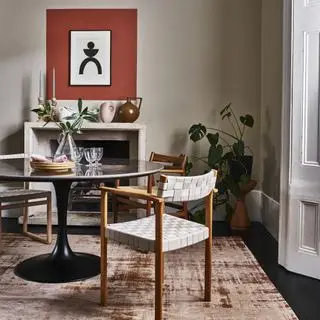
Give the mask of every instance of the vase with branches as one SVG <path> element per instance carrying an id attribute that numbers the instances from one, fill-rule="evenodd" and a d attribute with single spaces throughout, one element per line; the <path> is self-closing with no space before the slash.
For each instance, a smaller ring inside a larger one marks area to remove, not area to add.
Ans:
<path id="1" fill-rule="evenodd" d="M 59 145 L 53 157 L 54 158 L 60 157 L 62 155 L 66 155 L 69 160 L 76 161 L 76 146 L 72 135 L 81 133 L 81 129 L 85 120 L 94 122 L 98 121 L 98 111 L 90 111 L 88 107 L 83 107 L 83 103 L 81 97 L 78 100 L 78 110 L 63 118 L 59 120 L 59 113 L 56 105 L 51 103 L 51 101 L 47 101 L 45 104 L 41 104 L 36 108 L 30 110 L 38 115 L 38 120 L 44 121 L 44 126 L 51 122 L 55 123 L 61 131 L 58 140 Z"/>

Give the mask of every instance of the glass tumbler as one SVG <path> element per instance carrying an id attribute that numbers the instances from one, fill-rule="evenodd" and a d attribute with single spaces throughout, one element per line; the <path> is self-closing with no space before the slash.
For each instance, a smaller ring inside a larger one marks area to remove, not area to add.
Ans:
<path id="1" fill-rule="evenodd" d="M 88 163 L 89 166 L 92 166 L 96 159 L 96 154 L 94 149 L 96 148 L 85 148 L 84 151 L 85 158 Z"/>
<path id="2" fill-rule="evenodd" d="M 103 149 L 102 147 L 98 147 L 94 149 L 96 149 L 96 158 L 95 165 L 97 165 L 101 164 L 100 161 L 102 159 L 103 155 Z"/>

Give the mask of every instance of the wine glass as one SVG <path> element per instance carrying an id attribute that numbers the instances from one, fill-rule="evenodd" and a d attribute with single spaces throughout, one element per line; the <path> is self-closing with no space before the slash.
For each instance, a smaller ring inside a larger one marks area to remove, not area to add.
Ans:
<path id="1" fill-rule="evenodd" d="M 78 147 L 75 149 L 76 163 L 76 164 L 80 164 L 80 162 L 84 154 L 84 148 L 82 147 Z"/>
<path id="2" fill-rule="evenodd" d="M 103 155 L 103 151 L 104 151 L 102 147 L 98 147 L 94 149 L 96 149 L 96 158 L 95 165 L 97 165 L 102 164 L 98 162 L 102 159 Z"/>
<path id="3" fill-rule="evenodd" d="M 88 163 L 90 163 L 87 165 L 92 166 L 94 161 L 95 161 L 96 157 L 96 152 L 95 154 L 94 148 L 85 148 L 84 151 L 85 158 Z"/>

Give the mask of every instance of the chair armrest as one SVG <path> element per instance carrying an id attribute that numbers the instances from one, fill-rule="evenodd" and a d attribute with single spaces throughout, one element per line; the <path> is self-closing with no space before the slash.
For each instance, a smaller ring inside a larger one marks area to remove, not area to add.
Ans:
<path id="1" fill-rule="evenodd" d="M 100 187 L 101 192 L 109 192 L 116 195 L 129 197 L 143 199 L 141 200 L 146 200 L 160 203 L 165 201 L 164 200 L 164 199 L 160 197 L 158 197 L 149 193 L 145 193 L 130 191 L 109 187 Z"/>

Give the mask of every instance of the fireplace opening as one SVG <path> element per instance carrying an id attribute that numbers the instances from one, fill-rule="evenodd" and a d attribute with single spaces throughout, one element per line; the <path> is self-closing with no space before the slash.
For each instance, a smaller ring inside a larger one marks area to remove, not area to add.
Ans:
<path id="1" fill-rule="evenodd" d="M 72 184 L 69 196 L 69 203 L 68 210 L 74 212 L 87 214 L 86 213 L 100 212 L 100 193 L 99 189 L 100 183 L 97 183 L 84 181 L 82 182 L 76 182 Z M 130 149 L 129 141 L 123 140 L 81 140 L 76 139 L 75 142 L 77 147 L 82 147 L 86 148 L 95 147 L 103 147 L 103 156 L 100 162 L 104 164 L 108 158 L 119 159 L 129 159 Z M 53 152 L 59 145 L 56 140 L 50 140 L 50 147 Z M 106 181 L 102 183 L 107 186 L 114 186 L 114 181 Z M 129 183 L 129 179 L 121 179 L 121 184 L 128 185 Z M 87 164 L 87 163 L 83 155 L 81 162 L 83 164 Z M 111 201 L 108 201 L 109 206 L 108 210 L 111 210 Z"/>
<path id="2" fill-rule="evenodd" d="M 102 147 L 104 151 L 103 152 L 103 157 L 101 161 L 104 164 L 104 159 L 109 158 L 129 159 L 130 150 L 129 145 L 129 141 L 123 140 L 125 141 L 119 140 L 77 140 L 76 138 L 75 142 L 77 147 L 82 147 L 86 148 L 95 147 Z M 58 144 L 57 140 L 50 140 L 50 148 L 53 154 L 56 149 L 58 148 Z M 80 163 L 86 163 L 84 156 Z"/>

